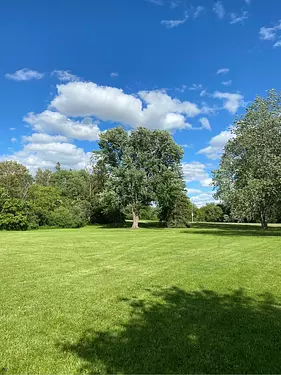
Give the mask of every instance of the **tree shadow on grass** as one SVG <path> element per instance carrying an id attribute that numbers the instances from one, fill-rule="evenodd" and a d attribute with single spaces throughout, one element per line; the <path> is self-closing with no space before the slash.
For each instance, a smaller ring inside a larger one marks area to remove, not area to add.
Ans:
<path id="1" fill-rule="evenodd" d="M 189 292 L 173 287 L 168 289 L 151 291 L 147 300 L 129 299 L 124 298 L 119 303 L 129 303 L 132 309 L 132 315 L 128 323 L 121 325 L 114 330 L 99 332 L 89 330 L 83 334 L 79 341 L 73 344 L 64 344 L 61 348 L 65 351 L 70 351 L 84 361 L 85 366 L 80 369 L 80 373 L 125 373 L 133 374 L 146 373 L 150 374 L 163 373 L 281 373 L 281 309 L 271 294 L 260 296 L 255 299 L 246 296 L 242 289 L 226 294 L 221 294 L 208 290 Z"/>
<path id="2" fill-rule="evenodd" d="M 276 237 L 281 236 L 281 227 L 270 227 L 266 230 L 263 230 L 260 226 L 256 225 L 246 224 L 248 225 L 242 224 L 208 223 L 194 223 L 191 228 L 197 229 L 192 233 L 201 234 L 213 235 L 222 236 L 249 236 L 272 237 Z M 190 230 L 184 230 L 183 233 L 190 233 Z"/>

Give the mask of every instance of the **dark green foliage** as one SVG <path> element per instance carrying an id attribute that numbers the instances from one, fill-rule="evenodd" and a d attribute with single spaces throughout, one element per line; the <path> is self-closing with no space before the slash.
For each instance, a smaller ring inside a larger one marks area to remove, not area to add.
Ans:
<path id="1" fill-rule="evenodd" d="M 42 186 L 35 184 L 29 189 L 28 196 L 29 202 L 32 209 L 37 218 L 38 226 L 45 226 L 49 225 L 49 219 L 52 212 L 63 204 L 63 201 L 60 192 L 56 187 L 48 186 Z"/>
<path id="2" fill-rule="evenodd" d="M 231 208 L 232 216 L 238 220 L 246 218 L 250 221 L 259 220 L 263 228 L 266 229 L 268 220 L 276 215 L 280 207 L 281 201 L 281 152 L 281 120 L 280 116 L 281 106 L 281 95 L 272 90 L 268 94 L 266 98 L 257 97 L 251 105 L 246 109 L 246 113 L 235 121 L 235 125 L 233 129 L 233 137 L 227 144 L 218 170 L 214 172 L 214 185 L 217 191 L 216 195 L 221 201 Z"/>
<path id="3" fill-rule="evenodd" d="M 36 219 L 29 205 L 23 200 L 16 198 L 6 198 L 5 200 L 1 200 L 0 207 L 0 229 L 9 230 L 25 230 L 32 229 L 36 228 Z"/>
<path id="4" fill-rule="evenodd" d="M 160 207 L 159 213 L 159 217 L 160 221 L 164 226 L 169 227 L 177 228 L 188 227 L 192 219 L 192 205 L 189 199 L 184 191 L 179 193 L 176 199 L 172 208 L 169 212 L 165 211 L 163 212 Z"/>
<path id="5" fill-rule="evenodd" d="M 210 203 L 198 209 L 198 221 L 209 222 L 220 222 L 224 221 L 224 216 L 222 208 L 220 206 L 213 203 Z"/>
<path id="6" fill-rule="evenodd" d="M 81 227 L 85 225 L 85 222 L 83 216 L 83 212 L 80 208 L 76 206 L 72 208 L 69 208 L 61 206 L 62 207 L 55 208 L 55 210 L 51 212 L 49 218 L 48 223 L 49 221 L 49 226 L 55 227 L 66 228 L 77 228 Z"/>

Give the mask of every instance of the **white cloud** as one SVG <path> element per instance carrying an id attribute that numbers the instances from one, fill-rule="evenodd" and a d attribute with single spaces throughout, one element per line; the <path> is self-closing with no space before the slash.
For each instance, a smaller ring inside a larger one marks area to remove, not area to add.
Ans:
<path id="1" fill-rule="evenodd" d="M 230 139 L 234 137 L 234 136 L 230 130 L 225 130 L 227 131 L 223 131 L 217 135 L 210 139 L 209 146 L 199 151 L 198 154 L 203 154 L 208 157 L 208 158 L 213 160 L 218 159 L 220 158 L 224 150 L 224 148 L 226 144 Z"/>
<path id="2" fill-rule="evenodd" d="M 179 129 L 190 128 L 192 127 L 189 123 L 185 122 L 185 118 L 183 115 L 175 113 L 169 113 L 165 116 L 164 123 L 164 129 L 169 131 L 175 129 Z"/>
<path id="3" fill-rule="evenodd" d="M 38 143 L 29 143 L 22 150 L 10 155 L 3 155 L 0 160 L 15 160 L 23 164 L 29 168 L 33 174 L 39 167 L 43 169 L 54 169 L 57 162 L 59 162 L 64 169 L 83 169 L 89 160 L 92 154 L 93 153 L 85 153 L 83 149 L 69 143 L 46 143 L 42 144 Z"/>
<path id="4" fill-rule="evenodd" d="M 195 19 L 199 17 L 202 13 L 203 12 L 205 11 L 205 7 L 198 5 L 200 6 L 197 6 L 193 14 L 193 18 Z"/>
<path id="5" fill-rule="evenodd" d="M 180 146 L 184 148 L 188 148 L 189 149 L 193 147 L 193 145 L 191 144 L 181 144 Z"/>
<path id="6" fill-rule="evenodd" d="M 274 48 L 279 47 L 281 47 L 281 40 L 277 41 L 274 45 Z"/>
<path id="7" fill-rule="evenodd" d="M 201 124 L 203 129 L 211 130 L 211 126 L 209 121 L 208 118 L 204 117 L 203 118 L 199 118 L 201 119 L 199 120 Z"/>
<path id="8" fill-rule="evenodd" d="M 272 27 L 261 27 L 260 30 L 260 39 L 263 40 L 274 40 L 276 37 L 279 30 L 281 30 L 281 19 L 276 26 Z"/>
<path id="9" fill-rule="evenodd" d="M 161 24 L 164 26 L 169 29 L 174 28 L 180 25 L 180 24 L 184 24 L 187 20 L 188 19 L 188 15 L 189 14 L 185 13 L 185 17 L 183 19 L 179 20 L 163 20 L 162 19 Z"/>
<path id="10" fill-rule="evenodd" d="M 190 163 L 183 162 L 182 165 L 184 177 L 184 179 L 187 183 L 191 182 L 196 181 L 200 182 L 201 186 L 210 186 L 212 180 L 206 170 L 206 165 L 203 164 L 197 161 L 194 161 Z"/>
<path id="11" fill-rule="evenodd" d="M 67 142 L 68 140 L 66 137 L 62 136 L 53 136 L 43 133 L 34 133 L 30 136 L 23 136 L 22 139 L 23 142 L 37 143 L 42 144 L 46 143 L 50 143 Z"/>
<path id="12" fill-rule="evenodd" d="M 124 93 L 123 90 L 112 87 L 99 86 L 91 82 L 77 82 L 57 86 L 58 90 L 58 95 L 51 103 L 50 108 L 54 108 L 66 116 L 94 116 L 104 121 L 118 122 L 133 127 L 142 126 L 153 129 L 165 129 L 172 130 L 171 123 L 177 128 L 189 127 L 188 122 L 183 122 L 183 117 L 193 117 L 199 114 L 201 111 L 196 104 L 186 101 L 182 102 L 175 98 L 170 97 L 165 91 L 141 91 L 136 95 L 129 95 Z M 171 116 L 171 114 L 181 115 L 183 116 Z"/>
<path id="13" fill-rule="evenodd" d="M 222 75 L 229 73 L 230 69 L 226 68 L 220 68 L 222 69 L 218 69 L 216 74 L 224 74 Z"/>
<path id="14" fill-rule="evenodd" d="M 245 20 L 248 19 L 248 13 L 247 11 L 243 11 L 240 15 L 238 14 L 232 13 L 228 16 L 230 16 L 230 20 L 229 23 L 232 24 L 240 23 L 244 23 Z"/>
<path id="15" fill-rule="evenodd" d="M 207 89 L 206 91 L 205 89 L 201 91 L 200 94 L 201 97 L 205 96 L 209 96 L 208 95 Z"/>
<path id="16" fill-rule="evenodd" d="M 232 80 L 227 80 L 229 81 L 224 81 L 220 83 L 225 86 L 230 86 L 232 84 Z"/>
<path id="17" fill-rule="evenodd" d="M 66 82 L 70 82 L 79 81 L 80 79 L 79 77 L 73 74 L 68 70 L 54 70 L 52 73 L 52 75 L 54 75 L 61 81 Z"/>
<path id="18" fill-rule="evenodd" d="M 245 103 L 243 101 L 244 97 L 240 94 L 224 93 L 217 91 L 216 91 L 213 96 L 214 98 L 223 99 L 224 103 L 223 105 L 225 109 L 229 111 L 230 113 L 235 114 L 239 108 L 241 106 Z"/>
<path id="19" fill-rule="evenodd" d="M 10 140 L 12 143 L 16 143 L 17 141 L 17 139 L 13 137 L 13 138 L 10 139 Z"/>
<path id="20" fill-rule="evenodd" d="M 59 113 L 47 110 L 43 112 L 38 114 L 30 113 L 26 116 L 25 115 L 24 121 L 31 125 L 33 129 L 39 132 L 54 134 L 58 134 L 72 139 L 94 141 L 98 139 L 99 137 L 100 130 L 96 124 L 94 124 L 90 118 L 86 118 L 80 122 L 78 121 L 74 121 Z"/>
<path id="21" fill-rule="evenodd" d="M 35 80 L 39 80 L 43 78 L 45 74 L 44 73 L 40 73 L 37 71 L 25 68 L 23 69 L 18 70 L 14 73 L 9 73 L 5 74 L 5 77 L 16 81 L 27 81 L 35 79 Z"/>
<path id="22" fill-rule="evenodd" d="M 15 131 L 17 129 L 13 127 L 10 127 L 9 130 L 11 131 Z"/>
<path id="23" fill-rule="evenodd" d="M 187 89 L 191 90 L 196 91 L 198 90 L 202 90 L 203 88 L 202 84 L 193 84 L 192 86 Z"/>
<path id="24" fill-rule="evenodd" d="M 196 206 L 200 208 L 208 203 L 218 203 L 218 201 L 214 199 L 213 194 L 215 193 L 211 192 L 206 192 L 199 194 L 190 198 L 191 202 L 196 205 Z"/>
<path id="25" fill-rule="evenodd" d="M 223 19 L 225 15 L 225 10 L 223 5 L 221 1 L 217 1 L 214 5 L 213 10 L 215 14 L 216 14 L 219 19 Z"/>
<path id="26" fill-rule="evenodd" d="M 113 77 L 118 77 L 119 75 L 119 73 L 117 72 L 111 72 L 110 75 L 110 77 L 115 78 Z"/>
<path id="27" fill-rule="evenodd" d="M 187 188 L 188 194 L 196 194 L 201 193 L 201 190 L 197 189 L 189 188 Z"/>

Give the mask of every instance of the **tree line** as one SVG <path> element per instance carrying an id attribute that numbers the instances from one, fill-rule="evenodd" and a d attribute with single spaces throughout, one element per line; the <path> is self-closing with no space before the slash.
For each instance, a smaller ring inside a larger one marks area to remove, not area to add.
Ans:
<path id="1" fill-rule="evenodd" d="M 115 127 L 100 134 L 99 150 L 94 152 L 90 164 L 84 170 L 62 170 L 58 162 L 55 171 L 38 169 L 34 178 L 26 167 L 14 161 L 5 161 L 0 163 L 0 229 L 15 230 L 23 230 L 47 226 L 62 227 L 80 227 L 84 225 L 98 223 L 102 224 L 123 225 L 126 219 L 132 219 L 132 228 L 138 228 L 140 218 L 145 219 L 158 220 L 161 226 L 170 227 L 187 227 L 191 221 L 230 222 L 260 222 L 265 230 L 268 222 L 281 222 L 281 95 L 272 89 L 265 98 L 257 97 L 242 116 L 236 119 L 232 128 L 233 137 L 226 144 L 218 169 L 213 172 L 213 185 L 219 204 L 210 203 L 198 209 L 188 198 L 181 165 L 183 150 L 166 131 L 141 128 L 127 133 L 122 127 Z"/>
<path id="2" fill-rule="evenodd" d="M 130 134 L 120 127 L 116 127 L 101 134 L 99 144 L 99 151 L 94 152 L 92 160 L 84 170 L 62 170 L 59 162 L 56 167 L 56 171 L 38 169 L 34 177 L 30 173 L 26 167 L 14 161 L 5 161 L 0 163 L 0 228 L 8 230 L 24 230 L 47 226 L 52 227 L 80 227 L 86 224 L 98 223 L 103 224 L 122 225 L 126 218 L 132 218 L 132 227 L 137 229 L 140 216 L 145 219 L 158 219 L 162 226 L 170 227 L 187 226 L 191 219 L 192 205 L 187 196 L 181 168 L 181 161 L 183 154 L 182 148 L 176 144 L 168 132 L 156 130 L 152 131 L 143 128 L 139 128 Z"/>

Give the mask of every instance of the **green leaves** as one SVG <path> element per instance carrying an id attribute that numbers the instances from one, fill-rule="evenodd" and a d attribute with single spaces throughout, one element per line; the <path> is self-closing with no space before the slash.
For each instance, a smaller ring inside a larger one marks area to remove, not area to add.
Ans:
<path id="1" fill-rule="evenodd" d="M 280 206 L 281 200 L 281 120 L 280 116 L 281 110 L 281 95 L 271 90 L 266 98 L 257 97 L 253 103 L 246 109 L 246 113 L 235 121 L 235 125 L 233 131 L 235 137 L 228 142 L 218 170 L 214 172 L 214 185 L 217 190 L 216 196 L 231 207 L 233 215 L 238 218 L 245 218 L 252 220 L 263 217 L 268 220 Z"/>

